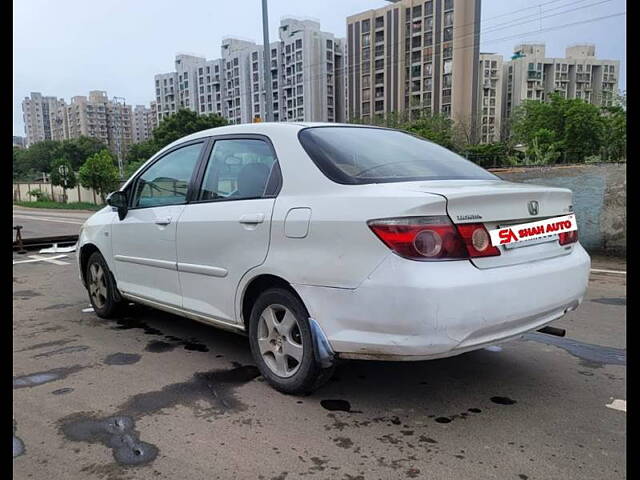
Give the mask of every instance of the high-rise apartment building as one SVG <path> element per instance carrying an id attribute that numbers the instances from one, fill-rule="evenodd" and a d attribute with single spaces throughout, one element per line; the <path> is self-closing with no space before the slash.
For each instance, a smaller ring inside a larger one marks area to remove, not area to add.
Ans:
<path id="1" fill-rule="evenodd" d="M 86 136 L 99 139 L 105 143 L 113 153 L 124 155 L 128 147 L 132 142 L 132 111 L 131 106 L 122 104 L 109 99 L 105 91 L 90 91 L 88 96 L 75 96 L 71 98 L 71 103 L 66 107 L 68 126 L 69 124 L 68 138 L 76 138 L 82 136 Z"/>
<path id="2" fill-rule="evenodd" d="M 344 58 L 343 51 L 343 40 L 335 37 L 332 33 L 320 31 L 320 23 L 309 20 L 300 20 L 293 18 L 283 18 L 279 30 L 281 56 L 280 60 L 279 99 L 279 111 L 280 119 L 286 121 L 312 121 L 335 122 L 343 121 L 344 100 L 343 85 Z"/>
<path id="3" fill-rule="evenodd" d="M 151 123 L 152 117 L 152 109 L 143 105 L 136 105 L 133 109 L 132 116 L 132 143 L 139 143 L 147 140 L 151 137 L 151 133 L 154 127 Z"/>
<path id="4" fill-rule="evenodd" d="M 516 107 L 526 100 L 546 100 L 552 92 L 558 92 L 566 98 L 579 98 L 595 105 L 610 105 L 618 89 L 619 60 L 603 60 L 595 58 L 595 46 L 586 44 L 571 46 L 566 49 L 564 58 L 547 58 L 544 44 L 522 44 L 515 47 L 512 59 L 504 64 L 503 71 L 505 79 L 505 98 L 503 102 L 503 116 L 508 119 Z"/>
<path id="5" fill-rule="evenodd" d="M 26 138 L 22 136 L 13 136 L 13 147 L 21 148 L 25 148 L 26 146 Z"/>
<path id="6" fill-rule="evenodd" d="M 503 56 L 489 53 L 480 53 L 479 66 L 478 99 L 478 104 L 477 123 L 476 130 L 479 134 L 479 141 L 482 143 L 488 143 L 500 141 L 501 136 L 502 103 L 503 91 Z"/>
<path id="7" fill-rule="evenodd" d="M 167 116 L 175 113 L 181 107 L 178 99 L 178 77 L 176 72 L 170 72 L 172 73 L 160 74 L 155 75 L 155 87 L 157 111 L 157 115 L 158 121 Z"/>
<path id="8" fill-rule="evenodd" d="M 261 63 L 258 57 L 258 46 L 253 42 L 232 38 L 223 39 L 221 50 L 223 70 L 221 89 L 223 102 L 223 116 L 231 123 L 250 123 L 254 117 L 252 108 L 253 102 L 252 93 L 261 93 L 260 82 Z M 253 71 L 254 65 L 257 70 Z"/>
<path id="9" fill-rule="evenodd" d="M 44 96 L 38 92 L 32 92 L 29 97 L 25 97 L 22 103 L 23 117 L 25 127 L 26 139 L 26 145 L 30 146 L 37 142 L 47 140 L 61 140 L 65 138 L 65 120 L 64 109 L 65 105 L 64 100 L 49 96 Z"/>
<path id="10" fill-rule="evenodd" d="M 105 91 L 90 91 L 88 96 L 74 96 L 68 104 L 63 100 L 52 97 L 43 97 L 39 92 L 32 92 L 30 97 L 25 98 L 22 104 L 28 146 L 42 140 L 63 140 L 85 136 L 100 139 L 114 153 L 124 155 L 130 145 L 148 138 L 151 132 L 157 125 L 156 104 L 152 103 L 151 108 L 137 106 L 135 120 L 131 105 L 125 105 L 124 100 L 109 99 Z"/>
<path id="11" fill-rule="evenodd" d="M 268 50 L 274 121 L 342 121 L 344 116 L 343 68 L 343 40 L 335 38 L 333 34 L 321 31 L 317 22 L 292 18 L 283 18 L 279 30 L 279 41 L 271 43 Z M 225 117 L 230 123 L 248 123 L 257 118 L 266 119 L 266 102 L 264 76 L 263 47 L 255 42 L 234 38 L 225 38 L 222 42 L 220 59 L 211 60 L 187 55 L 176 55 L 176 71 L 155 76 L 157 110 L 159 120 L 183 107 L 201 114 L 216 113 Z"/>
<path id="12" fill-rule="evenodd" d="M 454 119 L 474 122 L 477 109 L 477 90 L 479 62 L 480 0 L 397 0 L 385 7 L 356 14 L 347 18 L 347 61 L 348 118 L 368 120 L 373 116 L 384 116 L 393 112 L 409 112 L 413 116 L 424 112 L 441 113 Z"/>

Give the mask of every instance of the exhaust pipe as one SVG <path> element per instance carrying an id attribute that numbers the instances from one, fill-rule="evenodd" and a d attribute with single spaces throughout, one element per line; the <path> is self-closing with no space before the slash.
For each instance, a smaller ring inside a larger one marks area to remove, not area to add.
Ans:
<path id="1" fill-rule="evenodd" d="M 556 327 L 546 326 L 542 328 L 537 331 L 541 333 L 557 336 L 559 337 L 563 337 L 567 334 L 565 329 L 558 328 Z"/>

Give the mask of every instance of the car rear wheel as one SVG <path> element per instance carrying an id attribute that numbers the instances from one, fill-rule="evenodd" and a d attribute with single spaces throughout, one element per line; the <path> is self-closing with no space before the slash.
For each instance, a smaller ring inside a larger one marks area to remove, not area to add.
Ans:
<path id="1" fill-rule="evenodd" d="M 94 252 L 90 257 L 87 263 L 85 277 L 88 292 L 91 303 L 96 314 L 102 318 L 112 318 L 118 315 L 122 310 L 123 302 L 116 290 L 112 275 L 102 255 L 98 252 Z"/>
<path id="2" fill-rule="evenodd" d="M 283 393 L 296 394 L 307 394 L 318 388 L 330 378 L 334 368 L 321 368 L 314 355 L 312 335 L 308 320 L 309 316 L 305 306 L 291 291 L 281 288 L 272 288 L 262 293 L 257 299 L 252 309 L 249 325 L 250 346 L 254 359 L 264 378 L 275 388 Z"/>

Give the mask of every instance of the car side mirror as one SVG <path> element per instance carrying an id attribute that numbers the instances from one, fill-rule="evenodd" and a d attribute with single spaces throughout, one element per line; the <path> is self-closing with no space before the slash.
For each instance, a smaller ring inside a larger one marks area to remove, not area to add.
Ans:
<path id="1" fill-rule="evenodd" d="M 126 192 L 116 191 L 109 194 L 106 200 L 108 205 L 112 207 L 117 208 L 118 212 L 119 219 L 122 220 L 125 218 L 128 210 L 128 205 L 127 196 Z"/>

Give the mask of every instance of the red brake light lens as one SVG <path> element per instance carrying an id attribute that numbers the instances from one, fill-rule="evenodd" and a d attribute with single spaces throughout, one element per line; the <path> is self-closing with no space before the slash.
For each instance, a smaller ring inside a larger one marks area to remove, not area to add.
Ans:
<path id="1" fill-rule="evenodd" d="M 563 232 L 559 233 L 559 244 L 561 245 L 565 245 L 577 242 L 578 240 L 578 231 L 577 229 L 569 232 Z"/>
<path id="2" fill-rule="evenodd" d="M 493 256 L 499 256 L 500 252 L 499 248 L 491 245 L 490 236 L 483 224 L 479 223 L 475 223 L 471 224 L 460 224 L 456 226 L 465 244 L 470 257 L 473 258 Z"/>
<path id="3" fill-rule="evenodd" d="M 374 220 L 368 222 L 369 226 L 379 239 L 396 253 L 405 258 L 421 261 L 431 261 L 460 259 L 496 255 L 500 255 L 499 248 L 491 246 L 488 233 L 482 224 L 454 225 L 447 216 L 430 216 L 428 217 L 410 217 Z"/>

